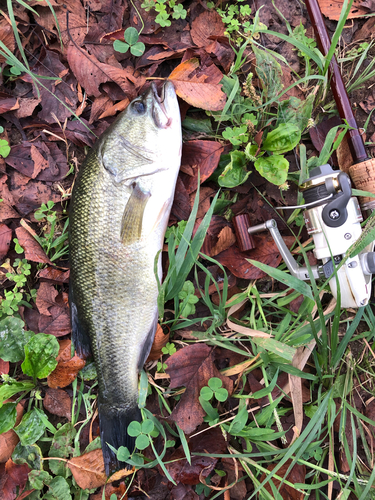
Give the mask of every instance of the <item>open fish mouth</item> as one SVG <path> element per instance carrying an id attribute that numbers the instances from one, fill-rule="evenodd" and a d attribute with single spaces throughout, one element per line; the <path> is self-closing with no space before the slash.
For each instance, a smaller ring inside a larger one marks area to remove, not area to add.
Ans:
<path id="1" fill-rule="evenodd" d="M 156 85 L 153 81 L 150 92 L 152 93 L 153 100 L 152 113 L 153 118 L 155 123 L 158 128 L 167 128 L 171 126 L 173 122 L 173 113 L 178 107 L 176 94 L 172 83 L 167 81 L 163 86 L 159 95 Z"/>

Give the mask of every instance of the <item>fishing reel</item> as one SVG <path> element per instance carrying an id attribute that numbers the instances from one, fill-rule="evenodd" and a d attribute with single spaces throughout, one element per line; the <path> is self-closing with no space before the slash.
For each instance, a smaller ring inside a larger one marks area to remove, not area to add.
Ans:
<path id="1" fill-rule="evenodd" d="M 321 278 L 328 279 L 332 294 L 336 299 L 339 285 L 341 297 L 341 307 L 346 308 L 350 307 L 354 308 L 364 306 L 368 303 L 371 292 L 371 281 L 372 275 L 375 271 L 375 255 L 373 242 L 357 255 L 345 259 L 346 252 L 358 239 L 362 232 L 361 223 L 363 219 L 357 198 L 352 196 L 351 183 L 349 176 L 343 172 L 334 170 L 327 164 L 316 168 L 311 171 L 311 176 L 298 186 L 304 197 L 305 205 L 286 208 L 304 208 L 303 216 L 308 233 L 312 236 L 315 246 L 314 253 L 319 263 L 311 267 L 312 273 L 315 279 Z M 270 220 L 262 224 L 247 228 L 249 235 L 268 229 L 274 240 L 288 268 L 292 275 L 302 280 L 310 280 L 309 273 L 306 266 L 299 266 L 284 242 L 280 234 L 275 220 Z"/>

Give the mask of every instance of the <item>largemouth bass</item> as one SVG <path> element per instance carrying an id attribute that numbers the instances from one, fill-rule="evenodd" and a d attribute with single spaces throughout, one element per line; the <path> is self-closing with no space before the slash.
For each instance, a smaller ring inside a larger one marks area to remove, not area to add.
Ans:
<path id="1" fill-rule="evenodd" d="M 141 418 L 137 404 L 138 390 L 138 374 L 150 351 L 158 321 L 157 295 L 158 289 L 154 269 L 156 254 L 162 247 L 180 165 L 182 141 L 180 115 L 177 99 L 172 82 L 166 82 L 159 97 L 154 84 L 148 92 L 132 101 L 126 109 L 99 139 L 88 155 L 77 176 L 72 195 L 70 217 L 70 252 L 71 274 L 69 297 L 72 323 L 72 336 L 76 351 L 82 356 L 93 354 L 98 376 L 99 391 L 98 402 L 102 450 L 107 475 L 125 465 L 118 462 L 107 443 L 114 447 L 127 446 L 131 453 L 134 449 L 134 439 L 127 434 L 128 423 Z M 161 280 L 161 261 L 159 255 L 158 273 Z"/>

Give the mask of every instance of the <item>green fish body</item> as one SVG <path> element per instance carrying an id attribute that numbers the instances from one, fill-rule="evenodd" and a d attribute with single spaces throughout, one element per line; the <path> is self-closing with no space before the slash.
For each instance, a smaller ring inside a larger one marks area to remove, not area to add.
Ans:
<path id="1" fill-rule="evenodd" d="M 154 269 L 156 255 L 162 248 L 180 165 L 182 140 L 180 116 L 177 99 L 172 83 L 166 82 L 160 98 L 154 86 L 145 94 L 133 101 L 99 139 L 81 167 L 73 189 L 70 216 L 70 260 L 71 264 L 70 303 L 73 342 L 79 355 L 87 356 L 93 353 L 98 375 L 99 390 L 98 401 L 101 438 L 106 474 L 124 466 L 116 458 L 107 443 L 114 447 L 127 446 L 131 453 L 134 448 L 134 439 L 127 434 L 128 423 L 141 418 L 137 404 L 138 390 L 138 373 L 148 356 L 157 326 L 158 316 L 157 302 L 158 290 Z M 159 255 L 158 273 L 161 280 L 161 261 Z"/>

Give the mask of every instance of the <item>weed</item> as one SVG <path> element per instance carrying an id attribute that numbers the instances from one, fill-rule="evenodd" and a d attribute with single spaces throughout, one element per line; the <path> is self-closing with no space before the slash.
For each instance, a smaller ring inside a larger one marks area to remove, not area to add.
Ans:
<path id="1" fill-rule="evenodd" d="M 124 42 L 120 40 L 116 40 L 113 45 L 114 49 L 115 50 L 121 53 L 126 53 L 130 49 L 131 54 L 139 58 L 144 53 L 145 49 L 145 45 L 141 42 L 138 41 L 139 37 L 138 31 L 134 27 L 130 27 L 125 30 L 124 35 Z"/>
<path id="2" fill-rule="evenodd" d="M 187 12 L 183 7 L 182 3 L 179 3 L 175 0 L 145 0 L 141 5 L 142 9 L 143 8 L 148 12 L 153 9 L 158 13 L 154 21 L 162 27 L 166 27 L 171 25 L 171 21 L 170 18 L 176 19 L 186 19 Z"/>
<path id="3" fill-rule="evenodd" d="M 9 154 L 11 150 L 11 149 L 7 140 L 3 139 L 0 139 L 0 156 L 4 158 L 6 158 Z M 0 126 L 0 133 L 1 135 L 4 131 L 4 128 Z"/>
<path id="4" fill-rule="evenodd" d="M 26 259 L 20 259 L 16 258 L 12 267 L 9 263 L 9 261 L 2 265 L 8 269 L 6 276 L 10 282 L 14 282 L 14 286 L 12 290 L 4 290 L 4 297 L 1 301 L 0 306 L 0 318 L 7 316 L 11 316 L 18 313 L 19 307 L 22 306 L 31 307 L 29 302 L 36 299 L 36 289 L 31 289 L 27 292 L 24 291 L 27 284 L 27 280 L 31 273 L 31 264 L 28 263 Z M 16 248 L 18 247 L 22 251 L 17 253 L 23 253 L 23 249 L 18 244 L 18 240 L 17 239 Z"/>
<path id="5" fill-rule="evenodd" d="M 57 211 L 53 210 L 55 205 L 53 201 L 48 201 L 47 204 L 42 204 L 40 208 L 35 213 L 36 220 L 40 221 L 47 220 L 47 226 L 43 228 L 43 236 L 34 235 L 34 237 L 42 247 L 52 262 L 66 257 L 69 251 L 68 242 L 68 232 L 69 218 L 65 221 L 64 225 L 62 225 Z"/>

